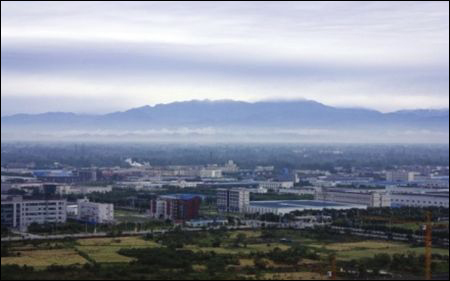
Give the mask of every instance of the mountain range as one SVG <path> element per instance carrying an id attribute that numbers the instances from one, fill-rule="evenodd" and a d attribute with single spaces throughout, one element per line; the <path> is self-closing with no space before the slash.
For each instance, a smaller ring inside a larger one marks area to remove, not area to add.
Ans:
<path id="1" fill-rule="evenodd" d="M 338 108 L 307 100 L 289 101 L 268 101 L 255 103 L 236 101 L 194 101 L 179 102 L 135 108 L 125 111 L 101 115 L 92 115 L 57 112 L 31 115 L 27 114 L 18 114 L 1 118 L 2 139 L 8 137 L 9 132 L 50 132 L 81 131 L 85 134 L 94 131 L 125 131 L 129 133 L 133 131 L 194 129 L 211 128 L 220 133 L 241 131 L 245 132 L 273 130 L 277 131 L 308 130 L 321 130 L 355 132 L 370 132 L 383 133 L 400 131 L 405 132 L 436 132 L 448 134 L 449 128 L 449 110 L 406 110 L 388 113 L 384 113 L 373 110 L 357 108 Z"/>

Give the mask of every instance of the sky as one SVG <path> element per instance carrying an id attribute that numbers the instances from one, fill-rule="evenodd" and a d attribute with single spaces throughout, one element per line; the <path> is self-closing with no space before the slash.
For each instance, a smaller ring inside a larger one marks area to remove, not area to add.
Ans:
<path id="1" fill-rule="evenodd" d="M 220 100 L 227 99 L 246 101 L 311 99 L 332 106 L 370 108 L 385 112 L 407 109 L 449 107 L 449 1 L 329 1 L 249 2 L 241 1 L 219 2 L 117 2 L 111 1 L 93 2 L 25 2 L 1 1 L 1 114 L 53 112 L 104 113 L 148 105 L 198 99 Z"/>

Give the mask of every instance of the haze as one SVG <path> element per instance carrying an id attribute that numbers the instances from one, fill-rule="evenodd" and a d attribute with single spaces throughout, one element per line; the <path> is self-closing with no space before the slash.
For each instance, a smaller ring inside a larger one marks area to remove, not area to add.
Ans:
<path id="1" fill-rule="evenodd" d="M 19 113 L 37 113 L 55 111 L 98 114 L 140 106 L 196 99 L 222 100 L 227 99 L 246 101 L 308 99 L 339 107 L 365 107 L 385 112 L 404 109 L 429 108 L 449 108 L 449 2 L 426 1 L 399 2 L 395 1 L 317 2 L 46 2 L 1 2 L 1 116 Z"/>

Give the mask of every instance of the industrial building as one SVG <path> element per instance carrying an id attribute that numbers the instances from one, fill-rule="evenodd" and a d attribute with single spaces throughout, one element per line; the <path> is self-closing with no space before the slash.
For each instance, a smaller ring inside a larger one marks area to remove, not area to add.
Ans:
<path id="1" fill-rule="evenodd" d="M 72 171 L 62 170 L 37 170 L 33 171 L 33 176 L 37 178 L 39 180 L 44 182 L 55 183 L 72 183 L 77 181 L 77 177 Z"/>
<path id="2" fill-rule="evenodd" d="M 449 192 L 445 193 L 426 193 L 422 194 L 416 193 L 391 193 L 391 206 L 394 207 L 438 207 L 449 208 Z"/>
<path id="3" fill-rule="evenodd" d="M 233 212 L 240 213 L 245 211 L 250 202 L 250 190 L 241 188 L 237 188 L 235 189 L 218 189 L 217 194 L 217 207 L 220 212 Z"/>
<path id="4" fill-rule="evenodd" d="M 321 188 L 319 187 L 301 187 L 303 188 L 291 189 L 281 189 L 277 192 L 280 194 L 290 194 L 302 196 L 304 195 L 308 195 L 315 196 L 317 192 L 320 192 Z"/>
<path id="5" fill-rule="evenodd" d="M 89 199 L 81 199 L 77 201 L 78 208 L 77 212 L 77 216 L 78 220 L 90 223 L 101 224 L 110 223 L 114 222 L 114 204 L 108 204 L 89 202 Z"/>
<path id="6" fill-rule="evenodd" d="M 290 189 L 294 187 L 294 181 L 263 181 L 258 183 L 260 188 L 264 188 L 269 190 L 273 190 L 277 191 L 281 189 Z"/>
<path id="7" fill-rule="evenodd" d="M 414 181 L 417 173 L 408 171 L 390 171 L 386 172 L 386 181 L 391 182 L 410 182 Z"/>
<path id="8" fill-rule="evenodd" d="M 67 219 L 66 210 L 66 200 L 25 200 L 20 196 L 15 196 L 1 201 L 1 225 L 10 228 L 18 229 L 24 231 L 33 223 L 41 224 L 50 223 L 65 223 Z"/>
<path id="9" fill-rule="evenodd" d="M 161 196 L 156 199 L 150 201 L 150 217 L 158 219 L 168 219 L 174 221 L 186 221 L 196 219 L 199 215 L 199 211 L 202 199 L 200 195 L 184 194 L 175 194 L 171 195 Z"/>
<path id="10" fill-rule="evenodd" d="M 366 209 L 368 206 L 357 204 L 351 204 L 330 202 L 326 201 L 310 200 L 284 200 L 280 201 L 256 201 L 250 202 L 250 205 L 246 209 L 246 213 L 255 214 L 272 214 L 281 215 L 288 214 L 295 211 L 314 210 L 318 210 L 318 211 L 326 209 L 344 210 L 353 209 Z"/>
<path id="11" fill-rule="evenodd" d="M 212 167 L 207 167 L 209 168 L 202 169 L 200 172 L 200 177 L 203 178 L 221 178 L 223 177 L 221 169 Z"/>
<path id="12" fill-rule="evenodd" d="M 95 193 L 99 193 L 103 194 L 107 193 L 112 192 L 112 186 L 72 186 L 68 192 L 68 194 L 79 194 L 83 195 Z"/>
<path id="13" fill-rule="evenodd" d="M 355 189 L 333 188 L 323 188 L 322 191 L 316 193 L 315 198 L 316 200 L 329 201 L 333 202 L 364 205 L 368 207 L 390 207 L 391 203 L 389 193 L 384 190 L 362 189 Z"/>

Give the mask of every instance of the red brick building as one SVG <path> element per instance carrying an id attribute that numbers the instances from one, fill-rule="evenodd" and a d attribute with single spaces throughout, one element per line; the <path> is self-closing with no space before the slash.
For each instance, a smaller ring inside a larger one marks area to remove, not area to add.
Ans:
<path id="1" fill-rule="evenodd" d="M 150 213 L 151 217 L 158 219 L 168 219 L 174 221 L 187 221 L 198 218 L 199 214 L 199 211 L 202 199 L 200 195 L 182 194 L 176 194 L 172 195 L 161 196 L 156 199 L 150 201 Z"/>

